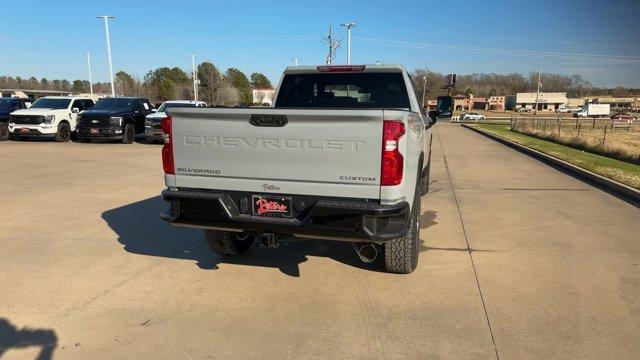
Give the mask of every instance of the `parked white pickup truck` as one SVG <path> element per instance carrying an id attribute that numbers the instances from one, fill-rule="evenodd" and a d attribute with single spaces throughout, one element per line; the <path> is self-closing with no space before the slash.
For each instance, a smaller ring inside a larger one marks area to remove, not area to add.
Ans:
<path id="1" fill-rule="evenodd" d="M 391 272 L 410 273 L 417 267 L 419 244 L 420 197 L 428 191 L 432 120 L 422 112 L 408 73 L 401 66 L 383 65 L 345 65 L 341 66 L 289 67 L 284 71 L 273 108 L 171 108 L 162 123 L 165 139 L 162 155 L 167 189 L 161 194 L 171 205 L 160 217 L 177 226 L 203 228 L 208 245 L 219 255 L 238 255 L 246 251 L 256 239 L 263 245 L 276 245 L 280 240 L 327 239 L 352 242 L 361 260 L 371 263 L 382 249 L 386 269 Z"/>
<path id="2" fill-rule="evenodd" d="M 68 142 L 72 133 L 76 128 L 76 122 L 77 114 L 94 106 L 94 100 L 90 98 L 67 96 L 50 96 L 38 99 L 27 109 L 18 110 L 11 113 L 9 123 L 9 130 L 13 138 L 34 137 L 50 137 L 59 142 Z"/>
<path id="3" fill-rule="evenodd" d="M 206 102 L 190 100 L 171 100 L 165 102 L 160 105 L 156 112 L 150 114 L 145 117 L 145 136 L 146 142 L 152 142 L 163 141 L 162 132 L 160 125 L 162 119 L 166 117 L 166 110 L 175 107 L 205 107 L 207 106 Z"/>

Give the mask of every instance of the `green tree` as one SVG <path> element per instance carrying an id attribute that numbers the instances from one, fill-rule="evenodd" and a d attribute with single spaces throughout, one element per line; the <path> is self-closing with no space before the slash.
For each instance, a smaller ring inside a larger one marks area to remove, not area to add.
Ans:
<path id="1" fill-rule="evenodd" d="M 240 102 L 244 104 L 252 104 L 252 96 L 251 85 L 248 79 L 245 74 L 241 71 L 234 68 L 230 68 L 226 71 L 225 76 L 234 87 L 239 90 L 240 98 Z"/>
<path id="2" fill-rule="evenodd" d="M 272 85 L 268 78 L 264 75 L 264 74 L 255 72 L 251 74 L 251 87 L 255 89 L 258 88 L 272 88 Z"/>
<path id="3" fill-rule="evenodd" d="M 74 92 L 78 93 L 87 92 L 89 91 L 89 81 L 83 80 L 75 80 L 72 82 L 72 86 L 71 91 Z"/>
<path id="4" fill-rule="evenodd" d="M 116 93 L 119 89 L 122 96 L 131 96 L 135 95 L 136 83 L 135 79 L 127 73 L 123 71 L 118 71 L 115 76 L 115 81 Z"/>
<path id="5" fill-rule="evenodd" d="M 202 99 L 206 99 L 207 102 L 212 105 L 218 104 L 217 97 L 216 96 L 221 84 L 222 77 L 215 65 L 210 62 L 202 62 L 197 69 L 197 75 L 199 82 L 200 93 Z"/>
<path id="6" fill-rule="evenodd" d="M 167 78 L 165 78 L 159 81 L 161 82 L 158 84 L 159 96 L 160 100 L 164 101 L 167 100 L 174 98 L 176 91 L 176 87 L 175 83 L 171 80 Z"/>

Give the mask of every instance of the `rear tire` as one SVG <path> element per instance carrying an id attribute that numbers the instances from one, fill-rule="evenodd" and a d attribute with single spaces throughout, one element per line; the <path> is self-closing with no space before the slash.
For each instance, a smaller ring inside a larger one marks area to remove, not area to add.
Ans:
<path id="1" fill-rule="evenodd" d="M 1 125 L 0 123 L 0 141 L 5 141 L 9 140 L 10 136 L 10 132 L 8 128 L 7 124 L 2 123 Z"/>
<path id="2" fill-rule="evenodd" d="M 205 238 L 210 249 L 214 252 L 221 255 L 239 255 L 246 252 L 250 247 L 254 241 L 255 237 L 245 233 L 228 232 L 224 231 L 204 230 Z"/>
<path id="3" fill-rule="evenodd" d="M 414 207 L 409 229 L 406 235 L 392 240 L 384 244 L 384 255 L 385 267 L 388 272 L 403 274 L 407 274 L 413 272 L 417 267 L 420 242 L 419 235 L 419 220 L 421 212 L 420 209 L 420 198 L 418 197 Z"/>
<path id="4" fill-rule="evenodd" d="M 57 132 L 54 138 L 56 142 L 67 142 L 70 140 L 71 134 L 71 129 L 69 124 L 65 122 L 61 122 L 58 126 Z"/>
<path id="5" fill-rule="evenodd" d="M 135 132 L 133 124 L 126 124 L 125 127 L 123 136 L 122 141 L 123 144 L 132 144 L 135 136 Z"/>

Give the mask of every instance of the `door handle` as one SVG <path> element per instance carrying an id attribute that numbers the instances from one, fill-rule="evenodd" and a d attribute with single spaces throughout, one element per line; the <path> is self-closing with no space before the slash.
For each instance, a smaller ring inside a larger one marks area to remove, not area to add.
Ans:
<path id="1" fill-rule="evenodd" d="M 252 125 L 256 126 L 265 127 L 282 127 L 287 124 L 288 121 L 286 115 L 265 115 L 251 114 L 249 121 Z"/>

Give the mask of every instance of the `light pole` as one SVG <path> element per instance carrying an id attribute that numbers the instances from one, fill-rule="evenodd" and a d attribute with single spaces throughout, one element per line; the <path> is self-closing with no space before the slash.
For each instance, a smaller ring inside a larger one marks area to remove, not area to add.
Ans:
<path id="1" fill-rule="evenodd" d="M 113 16 L 103 15 L 104 16 L 99 16 L 96 18 L 100 18 L 104 19 L 105 26 L 106 40 L 107 44 L 108 60 L 110 76 L 112 97 L 115 97 L 115 92 L 113 72 L 111 53 L 111 49 L 109 33 L 109 29 L 108 20 L 111 19 L 115 19 L 115 17 Z"/>
<path id="2" fill-rule="evenodd" d="M 197 89 L 197 80 L 195 62 L 195 55 L 192 54 L 191 56 L 192 60 L 192 65 L 193 83 L 194 97 L 194 101 L 197 101 L 198 96 Z"/>
<path id="3" fill-rule="evenodd" d="M 423 79 L 423 85 L 422 102 L 422 106 L 424 109 L 425 105 L 426 86 L 427 84 L 427 62 L 425 62 L 425 65 Z"/>
<path id="4" fill-rule="evenodd" d="M 536 95 L 535 106 L 534 115 L 538 114 L 537 113 L 539 100 L 541 84 L 541 66 L 539 69 L 538 77 L 537 90 Z"/>
<path id="5" fill-rule="evenodd" d="M 88 52 L 87 51 L 86 55 L 88 67 L 89 76 L 90 92 L 93 96 L 92 78 L 91 62 L 90 59 L 91 54 Z"/>
<path id="6" fill-rule="evenodd" d="M 347 65 L 351 65 L 351 29 L 357 26 L 355 22 L 348 22 L 350 23 L 341 24 L 341 26 L 347 27 Z"/>
<path id="7" fill-rule="evenodd" d="M 290 59 L 294 61 L 295 66 L 299 66 L 298 65 L 299 60 L 303 60 L 301 58 L 295 57 L 294 58 Z"/>

